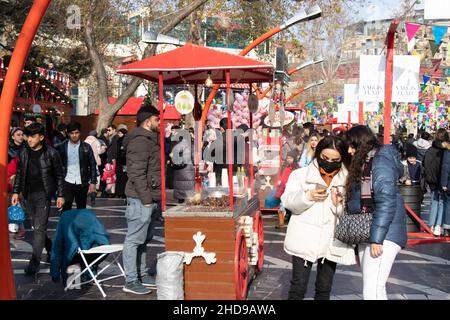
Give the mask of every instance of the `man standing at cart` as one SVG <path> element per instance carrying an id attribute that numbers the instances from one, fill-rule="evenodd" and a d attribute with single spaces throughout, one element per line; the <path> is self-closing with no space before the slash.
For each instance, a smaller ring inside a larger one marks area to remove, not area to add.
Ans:
<path id="1" fill-rule="evenodd" d="M 151 293 L 150 287 L 155 287 L 155 278 L 149 275 L 146 263 L 146 255 L 147 245 L 153 237 L 154 215 L 157 210 L 157 204 L 161 199 L 160 135 L 160 124 L 159 111 L 152 106 L 145 106 L 140 108 L 137 114 L 137 127 L 124 140 L 123 145 L 126 150 L 126 156 L 128 179 L 125 192 L 127 199 L 126 217 L 128 229 L 123 248 L 123 262 L 126 278 L 126 282 L 122 291 L 141 295 Z"/>

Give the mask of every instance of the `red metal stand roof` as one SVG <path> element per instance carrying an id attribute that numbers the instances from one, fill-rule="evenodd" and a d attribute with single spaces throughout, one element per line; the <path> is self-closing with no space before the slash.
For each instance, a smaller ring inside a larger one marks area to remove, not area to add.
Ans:
<path id="1" fill-rule="evenodd" d="M 272 82 L 273 78 L 273 65 L 267 62 L 263 62 L 223 52 L 217 50 L 191 44 L 187 44 L 180 48 L 119 67 L 117 73 L 132 75 L 152 81 L 157 82 L 159 72 L 163 72 L 163 80 L 165 85 L 176 84 L 197 84 L 204 83 L 208 76 L 208 72 L 211 72 L 211 78 L 215 84 L 225 83 L 225 70 L 230 69 L 230 83 L 237 83 L 266 82 Z"/>

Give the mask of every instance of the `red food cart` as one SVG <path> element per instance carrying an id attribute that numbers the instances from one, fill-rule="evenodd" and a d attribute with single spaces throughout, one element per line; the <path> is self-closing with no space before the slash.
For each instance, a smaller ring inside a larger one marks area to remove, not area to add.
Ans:
<path id="1" fill-rule="evenodd" d="M 203 246 L 198 249 L 202 252 L 215 254 L 215 259 L 206 263 L 205 259 L 197 258 L 184 267 L 185 299 L 246 299 L 248 283 L 262 269 L 264 257 L 264 237 L 262 219 L 257 195 L 251 187 L 249 192 L 236 196 L 233 191 L 232 155 L 228 152 L 228 188 L 224 188 L 227 195 L 220 198 L 213 198 L 210 193 L 206 198 L 189 205 L 179 205 L 166 210 L 165 192 L 163 192 L 162 202 L 163 214 L 165 218 L 165 247 L 167 251 L 178 251 L 191 252 L 196 245 L 195 239 L 203 237 L 197 244 Z M 230 104 L 230 83 L 256 83 L 273 81 L 273 68 L 272 64 L 222 52 L 204 47 L 189 44 L 174 50 L 120 67 L 117 72 L 136 76 L 159 83 L 159 105 L 161 122 L 160 127 L 163 133 L 164 123 L 162 102 L 164 84 L 185 84 L 202 85 L 209 76 L 215 84 L 226 84 L 228 111 L 228 128 L 232 128 Z M 162 190 L 165 190 L 164 175 L 164 150 L 163 135 L 161 135 L 161 160 Z M 199 134 L 195 159 L 197 179 L 199 175 L 199 169 L 201 134 Z M 231 131 L 227 134 L 227 149 L 232 150 Z M 254 168 L 250 151 L 250 169 Z M 250 178 L 250 186 L 254 185 L 252 172 Z"/>

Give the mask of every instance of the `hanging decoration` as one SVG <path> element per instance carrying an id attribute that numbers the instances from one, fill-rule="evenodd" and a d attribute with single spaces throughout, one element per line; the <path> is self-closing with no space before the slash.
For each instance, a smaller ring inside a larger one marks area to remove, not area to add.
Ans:
<path id="1" fill-rule="evenodd" d="M 405 24 L 407 36 L 408 38 L 408 42 L 409 42 L 413 39 L 415 35 L 418 31 L 419 30 L 421 25 L 416 23 L 407 23 Z"/>
<path id="2" fill-rule="evenodd" d="M 178 112 L 184 115 L 187 114 L 191 113 L 193 111 L 194 107 L 195 100 L 193 96 L 190 92 L 186 90 L 181 90 L 183 91 L 178 92 L 175 98 L 175 107 Z"/>
<path id="3" fill-rule="evenodd" d="M 447 27 L 445 26 L 432 26 L 432 30 L 435 40 L 435 44 L 436 44 L 438 48 L 440 44 L 444 35 L 447 31 Z"/>

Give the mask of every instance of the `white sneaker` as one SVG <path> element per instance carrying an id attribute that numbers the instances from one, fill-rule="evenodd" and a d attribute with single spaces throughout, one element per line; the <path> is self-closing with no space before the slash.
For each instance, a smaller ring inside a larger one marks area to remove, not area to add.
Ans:
<path id="1" fill-rule="evenodd" d="M 440 225 L 436 225 L 433 232 L 433 235 L 438 236 L 442 235 L 441 234 L 441 227 Z"/>

